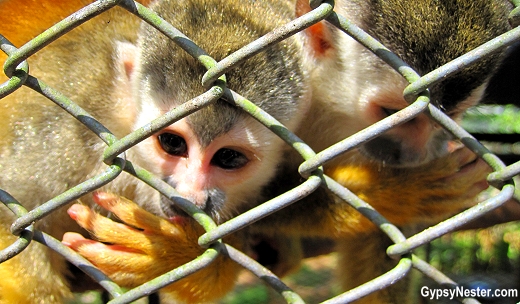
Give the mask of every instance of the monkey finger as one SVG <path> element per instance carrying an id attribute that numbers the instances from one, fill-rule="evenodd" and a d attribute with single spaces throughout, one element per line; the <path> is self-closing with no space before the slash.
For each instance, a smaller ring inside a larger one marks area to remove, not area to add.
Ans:
<path id="1" fill-rule="evenodd" d="M 70 217 L 74 220 L 83 228 L 95 234 L 99 227 L 111 228 L 117 231 L 123 231 L 128 230 L 127 234 L 128 233 L 134 233 L 140 231 L 124 224 L 119 223 L 115 222 L 110 219 L 103 216 L 93 211 L 88 207 L 84 205 L 78 204 L 73 204 L 67 211 Z"/>
<path id="2" fill-rule="evenodd" d="M 461 168 L 473 162 L 477 159 L 477 155 L 472 151 L 468 148 L 464 147 L 462 147 L 452 152 L 452 157 L 454 157 L 457 162 L 457 163 Z"/>
<path id="3" fill-rule="evenodd" d="M 93 211 L 86 206 L 78 204 L 74 204 L 67 211 L 70 217 L 78 223 L 82 227 L 87 230 L 96 238 L 102 242 L 106 242 L 118 245 L 121 245 L 138 250 L 144 250 L 150 247 L 151 240 L 141 231 L 124 224 L 115 222 Z"/>
<path id="4" fill-rule="evenodd" d="M 466 192 L 464 193 L 464 197 L 469 198 L 475 197 L 477 195 L 481 192 L 488 188 L 489 185 L 486 179 L 487 174 L 491 173 L 491 169 L 489 166 L 484 160 L 475 157 L 474 159 L 462 157 L 461 160 L 466 160 L 470 162 L 465 163 L 465 161 L 460 164 L 463 164 L 457 172 L 452 175 L 445 178 L 443 182 L 451 184 L 454 183 L 465 183 L 461 185 L 467 188 Z"/>
<path id="5" fill-rule="evenodd" d="M 170 222 L 160 217 L 154 215 L 141 208 L 133 202 L 123 197 L 118 196 L 114 194 L 105 192 L 97 192 L 93 194 L 95 202 L 99 205 L 115 214 L 120 219 L 128 225 L 141 229 L 148 233 L 152 233 L 172 237 L 178 237 L 182 235 L 182 231 L 181 223 L 174 222 Z"/>
<path id="6" fill-rule="evenodd" d="M 480 179 L 485 181 L 486 175 L 492 171 L 488 164 L 483 160 L 475 156 L 473 157 L 466 155 L 460 155 L 459 157 L 460 163 L 459 161 L 460 166 L 458 171 L 451 175 L 445 178 L 444 182 L 452 182 L 458 180 L 467 176 L 472 176 L 476 179 Z"/>
<path id="7" fill-rule="evenodd" d="M 107 250 L 122 252 L 127 252 L 140 253 L 140 251 L 134 249 L 119 245 L 106 245 L 97 241 L 85 238 L 79 233 L 68 232 L 63 235 L 62 243 L 68 247 L 76 251 L 86 252 L 87 247 L 89 254 L 83 256 L 87 257 Z"/>
<path id="8" fill-rule="evenodd" d="M 456 140 L 452 140 L 447 142 L 447 149 L 449 153 L 452 153 L 465 147 L 460 141 Z"/>
<path id="9" fill-rule="evenodd" d="M 134 282 L 143 280 L 142 275 L 148 272 L 154 260 L 149 256 L 131 248 L 118 245 L 108 245 L 92 240 L 84 238 L 81 234 L 68 232 L 63 235 L 62 243 L 80 254 L 100 269 L 104 273 L 120 284 L 129 285 L 133 285 Z"/>

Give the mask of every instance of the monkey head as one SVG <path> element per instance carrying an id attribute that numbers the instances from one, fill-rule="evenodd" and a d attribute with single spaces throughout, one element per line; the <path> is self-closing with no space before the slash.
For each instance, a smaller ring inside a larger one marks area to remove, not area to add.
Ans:
<path id="1" fill-rule="evenodd" d="M 507 18 L 508 4 L 500 1 L 483 2 L 449 1 L 425 1 L 430 3 L 412 4 L 405 1 L 345 1 L 336 5 L 338 12 L 378 40 L 422 76 L 432 71 L 503 33 L 509 29 Z M 343 89 L 334 91 L 331 85 L 312 86 L 315 98 L 330 100 L 336 109 L 349 117 L 343 132 L 347 136 L 397 112 L 408 105 L 403 96 L 403 91 L 410 84 L 400 74 L 355 40 L 331 26 L 326 26 L 321 37 L 327 42 L 313 45 L 326 45 L 327 51 L 316 52 L 323 65 L 314 72 L 313 77 L 325 79 Z M 449 141 L 452 137 L 424 112 L 395 127 L 360 147 L 360 151 L 371 158 L 395 166 L 414 166 L 422 164 L 447 153 L 450 148 Z M 500 59 L 500 54 L 494 54 L 443 78 L 429 87 L 431 103 L 457 121 L 465 110 L 481 101 L 488 82 Z M 316 39 L 312 34 L 306 33 L 310 40 Z"/>
<path id="2" fill-rule="evenodd" d="M 224 99 L 220 99 L 158 132 L 135 147 L 135 162 L 159 176 L 185 197 L 219 221 L 227 219 L 245 208 L 253 206 L 259 199 L 261 187 L 272 178 L 281 160 L 286 144 L 271 131 L 241 110 Z M 135 127 L 139 127 L 204 92 L 201 80 L 206 68 L 169 39 L 156 39 L 159 34 L 152 26 L 142 25 L 137 44 L 119 43 L 125 73 L 119 78 L 126 78 L 131 87 L 132 101 L 136 106 L 137 112 Z M 300 60 L 300 44 L 293 37 L 247 60 L 226 73 L 227 86 L 258 105 L 289 128 L 293 128 L 299 123 L 310 99 L 304 85 L 306 78 Z M 243 7 L 227 5 L 218 1 L 188 1 L 183 9 L 172 9 L 168 1 L 160 1 L 151 8 L 190 38 L 216 60 L 220 60 L 249 42 L 268 32 L 290 18 L 273 18 L 271 23 L 261 22 Z M 179 213 L 168 199 L 155 197 L 149 209 L 169 217 Z M 222 19 L 221 10 L 233 9 L 244 18 Z M 205 9 L 209 4 L 216 9 Z"/>

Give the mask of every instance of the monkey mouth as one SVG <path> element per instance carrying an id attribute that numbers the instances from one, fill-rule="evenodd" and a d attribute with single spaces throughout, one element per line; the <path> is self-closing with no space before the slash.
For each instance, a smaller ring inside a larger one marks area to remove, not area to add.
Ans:
<path id="1" fill-rule="evenodd" d="M 192 217 L 180 207 L 167 197 L 161 195 L 160 208 L 166 218 L 179 218 L 177 217 L 185 218 Z M 208 198 L 208 201 L 204 205 L 206 206 L 203 208 L 198 207 L 200 206 L 194 205 L 198 208 L 210 216 L 216 221 L 215 214 L 217 213 L 212 202 L 211 198 Z"/>
<path id="2" fill-rule="evenodd" d="M 165 217 L 166 218 L 187 217 L 189 217 L 189 215 L 179 207 L 171 200 L 165 196 L 161 195 L 160 204 L 161 211 L 162 211 Z"/>

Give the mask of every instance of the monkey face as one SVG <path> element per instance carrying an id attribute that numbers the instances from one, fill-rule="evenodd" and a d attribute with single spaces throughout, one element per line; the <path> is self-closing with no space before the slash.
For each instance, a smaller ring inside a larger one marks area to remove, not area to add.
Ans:
<path id="1" fill-rule="evenodd" d="M 218 100 L 168 127 L 136 146 L 131 161 L 159 176 L 178 191 L 181 195 L 211 215 L 217 222 L 228 219 L 239 212 L 259 203 L 261 189 L 272 179 L 277 167 L 283 160 L 281 156 L 286 148 L 283 141 L 265 127 L 238 108 L 223 100 Z M 199 81 L 207 69 L 173 42 L 167 39 L 151 39 L 159 34 L 154 28 L 142 26 L 136 46 L 121 44 L 118 59 L 123 61 L 120 78 L 132 88 L 125 92 L 138 111 L 132 128 L 136 129 L 206 91 Z M 252 101 L 288 127 L 292 128 L 299 124 L 310 101 L 303 80 L 306 76 L 301 67 L 299 59 L 292 54 L 299 54 L 299 44 L 278 45 L 245 61 L 226 74 L 227 86 Z M 261 34 L 248 31 L 244 34 L 254 36 L 236 40 L 232 34 L 221 39 L 230 39 L 225 48 L 214 48 L 208 36 L 212 38 L 211 30 L 218 30 L 207 20 L 211 26 L 201 26 L 197 24 L 195 32 L 186 32 L 216 59 L 224 58 L 228 52 L 239 48 L 247 41 Z M 169 199 L 156 196 L 147 208 L 158 215 L 169 217 L 182 214 Z M 165 11 L 164 16 L 175 24 L 184 24 L 174 19 L 180 15 Z M 243 36 L 242 26 L 233 28 Z M 190 22 L 198 21 L 189 17 Z"/>
<path id="2" fill-rule="evenodd" d="M 508 27 L 506 18 L 498 17 L 496 23 L 491 24 L 482 16 L 482 12 L 498 16 L 503 15 L 505 7 L 488 8 L 489 2 L 478 3 L 462 1 L 440 2 L 436 9 L 426 14 L 415 6 L 396 5 L 390 1 L 343 1 L 336 8 L 340 14 L 356 24 L 368 34 L 380 42 L 383 46 L 372 45 L 370 50 L 359 43 L 364 41 L 363 35 L 353 34 L 355 39 L 332 27 L 322 26 L 306 32 L 307 48 L 314 49 L 311 55 L 320 64 L 311 72 L 313 97 L 319 106 L 331 108 L 323 111 L 328 117 L 318 119 L 318 126 L 337 116 L 343 123 L 333 130 L 314 146 L 317 150 L 324 149 L 340 140 L 352 135 L 387 117 L 404 118 L 406 122 L 396 126 L 362 146 L 359 150 L 372 159 L 389 165 L 409 167 L 423 164 L 448 152 L 450 136 L 424 113 L 413 117 L 402 117 L 403 113 L 396 113 L 408 106 L 403 97 L 403 91 L 410 83 L 390 66 L 372 52 L 382 55 L 391 52 L 401 59 L 420 76 L 433 71 L 504 32 Z M 456 120 L 464 110 L 480 101 L 487 82 L 495 66 L 500 59 L 498 55 L 492 55 L 455 73 L 446 72 L 437 82 L 429 86 L 430 102 Z M 312 134 L 308 133 L 302 138 L 314 140 Z M 421 16 L 421 18 L 408 18 L 411 16 Z M 467 18 L 467 16 L 480 16 L 477 18 Z M 452 18 L 459 15 L 464 18 Z"/>
<path id="3" fill-rule="evenodd" d="M 360 151 L 370 158 L 390 166 L 409 167 L 424 164 L 449 152 L 451 135 L 433 121 L 428 115 L 427 111 L 416 116 L 405 117 L 399 112 L 410 104 L 404 100 L 403 91 L 410 83 L 391 67 L 348 36 L 338 36 L 342 50 L 349 50 L 338 53 L 340 69 L 337 74 L 340 78 L 344 89 L 330 94 L 330 87 L 313 87 L 313 92 L 318 96 L 334 101 L 333 105 L 336 112 L 344 114 L 348 119 L 338 132 L 345 138 L 386 118 L 404 120 L 405 122 L 395 126 L 384 133 L 359 147 Z M 441 109 L 453 119 L 458 120 L 467 108 L 476 104 L 482 99 L 487 82 L 490 67 L 486 66 L 463 70 L 457 74 L 450 75 L 441 81 L 429 87 L 431 103 Z M 468 82 L 469 76 L 474 70 L 478 70 L 479 77 Z M 428 71 L 427 67 L 423 66 L 419 68 L 413 67 L 418 71 Z M 317 72 L 327 75 L 327 70 Z"/>
<path id="4" fill-rule="evenodd" d="M 373 123 L 391 116 L 399 119 L 406 118 L 406 122 L 394 127 L 380 136 L 364 144 L 360 149 L 367 156 L 393 166 L 416 166 L 430 161 L 436 158 L 443 156 L 449 152 L 451 147 L 450 142 L 452 136 L 445 130 L 438 125 L 428 116 L 427 111 L 414 117 L 404 117 L 398 112 L 409 105 L 404 99 L 402 93 L 407 83 L 394 72 L 389 69 L 382 68 L 380 69 L 387 74 L 373 84 L 369 85 L 361 95 L 360 111 L 366 122 Z M 463 112 L 469 107 L 477 104 L 481 99 L 484 93 L 485 83 L 464 94 L 464 98 L 460 100 L 451 98 L 450 90 L 442 82 L 430 88 L 431 103 L 437 106 L 454 120 L 460 120 Z"/>
<path id="5" fill-rule="evenodd" d="M 271 179 L 276 167 L 275 160 L 280 158 L 271 154 L 282 149 L 283 143 L 257 122 L 244 115 L 239 118 L 230 129 L 223 133 L 219 133 L 211 140 L 204 142 L 203 139 L 208 137 L 207 130 L 205 135 L 197 134 L 201 131 L 192 127 L 189 117 L 175 123 L 140 144 L 136 148 L 139 160 L 145 168 L 161 176 L 163 180 L 175 188 L 181 196 L 189 200 L 219 222 L 228 219 L 238 212 L 253 206 L 260 200 L 260 188 Z M 165 218 L 184 214 L 168 199 L 163 196 L 152 209 L 159 210 Z"/>

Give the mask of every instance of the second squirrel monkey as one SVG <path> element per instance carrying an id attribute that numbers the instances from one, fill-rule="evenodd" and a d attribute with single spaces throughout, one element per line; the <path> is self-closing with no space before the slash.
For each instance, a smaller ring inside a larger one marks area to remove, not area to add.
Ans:
<path id="1" fill-rule="evenodd" d="M 253 57 L 226 73 L 229 87 L 257 104 L 287 126 L 318 151 L 354 133 L 405 105 L 401 97 L 404 81 L 392 70 L 345 35 L 322 22 L 305 32 L 292 37 Z M 123 136 L 204 91 L 199 81 L 206 70 L 198 62 L 156 31 L 120 9 L 114 9 L 97 17 L 51 44 L 29 59 L 32 74 L 49 83 L 86 109 L 118 136 Z M 282 167 L 294 176 L 300 158 L 292 157 L 287 146 L 263 126 L 236 108 L 221 100 L 166 128 L 127 152 L 128 159 L 159 176 L 218 222 L 222 222 L 263 201 L 272 181 L 277 181 Z M 325 168 L 332 177 L 340 179 L 347 173 L 357 172 L 362 193 L 365 181 L 373 178 L 380 187 L 367 191 L 366 199 L 387 216 L 402 225 L 421 220 L 425 212 L 451 213 L 460 207 L 433 201 L 442 193 L 444 202 L 458 201 L 468 190 L 480 188 L 486 166 L 474 162 L 462 152 L 442 158 L 436 157 L 445 153 L 445 138 L 425 117 L 421 116 L 376 140 L 392 151 L 390 158 L 381 152 L 380 144 L 369 144 L 360 150 L 369 157 L 345 155 Z M 103 170 L 102 155 L 104 144 L 61 110 L 33 92 L 23 89 L 0 100 L 3 111 L 0 129 L 9 131 L 0 140 L 0 186 L 30 209 Z M 507 4 L 501 1 L 436 3 L 438 14 L 430 14 L 430 3 L 420 3 L 416 12 L 405 1 L 353 2 L 337 3 L 338 11 L 358 23 L 421 72 L 426 72 L 466 52 L 466 39 L 478 45 L 507 30 Z M 156 1 L 150 7 L 218 60 L 309 10 L 305 1 L 241 1 L 191 0 L 187 1 Z M 58 303 L 68 295 L 65 262 L 40 244 L 32 244 L 23 253 L 0 265 L 0 302 Z M 279 220 L 284 213 L 265 219 L 290 235 L 302 223 L 315 222 L 319 226 L 309 234 L 342 237 L 374 228 L 344 203 L 338 203 L 325 193 L 325 203 L 315 200 L 291 208 L 298 216 L 291 221 Z M 105 241 L 128 247 L 141 246 L 158 271 L 165 271 L 185 262 L 187 257 L 198 255 L 195 239 L 200 231 L 181 221 L 167 232 L 136 224 L 140 228 L 158 235 L 161 244 L 180 238 L 188 248 L 176 253 L 167 252 L 168 259 L 158 258 L 153 245 L 121 243 L 117 236 L 103 235 L 112 228 L 111 222 L 82 221 L 92 215 L 88 209 L 74 207 L 71 212 L 81 225 Z M 436 104 L 456 114 L 460 105 L 477 102 L 497 57 L 475 68 L 454 76 L 432 89 Z M 172 202 L 126 174 L 102 189 L 126 197 L 153 214 L 162 218 L 183 217 Z M 123 284 L 136 285 L 154 276 L 156 272 L 140 275 L 138 263 L 131 263 L 124 269 L 94 253 L 117 248 L 103 247 L 70 233 L 63 239 Z M 222 275 L 225 280 L 212 281 L 210 292 L 183 292 L 173 285 L 169 290 L 185 301 L 210 301 L 230 289 L 236 270 L 225 258 L 208 270 Z M 420 191 L 453 176 L 462 183 L 425 194 L 425 198 L 410 197 L 411 214 L 392 217 L 398 197 L 387 206 L 386 193 L 398 195 L 407 188 Z M 64 212 L 56 212 L 37 223 L 37 227 L 58 238 L 65 232 L 79 229 L 71 222 L 66 222 Z M 397 17 L 403 15 L 432 18 L 431 27 L 422 37 L 394 35 L 387 30 L 398 27 L 409 31 L 416 25 Z M 444 26 L 445 18 L 477 11 L 486 12 L 494 21 L 480 22 L 481 18 L 459 18 L 456 26 Z M 7 229 L 14 219 L 7 210 L 2 209 L 2 247 L 15 241 Z M 427 48 L 430 34 L 445 31 L 451 42 Z M 137 207 L 108 204 L 107 208 L 129 221 L 126 209 L 134 212 Z M 186 286 L 198 286 L 198 279 L 209 277 L 201 275 L 184 279 Z M 459 90 L 456 97 L 443 99 L 453 82 Z M 47 273 L 46 277 L 16 269 L 38 269 Z M 238 236 L 232 242 L 245 247 L 246 239 Z M 424 52 L 429 59 L 424 62 L 412 59 Z M 471 85 L 461 86 L 468 74 L 473 75 Z M 398 169 L 381 166 L 382 161 L 405 168 Z M 97 196 L 96 201 L 118 200 L 109 196 Z M 270 225 L 259 224 L 258 229 L 270 233 Z M 432 159 L 436 165 L 417 166 Z M 93 205 L 92 197 L 86 196 L 82 201 Z M 456 175 L 458 167 L 467 166 L 462 174 Z M 417 137 L 418 143 L 410 142 L 408 137 Z M 349 178 L 344 184 L 354 187 Z M 130 235 L 139 231 L 125 230 Z"/>

